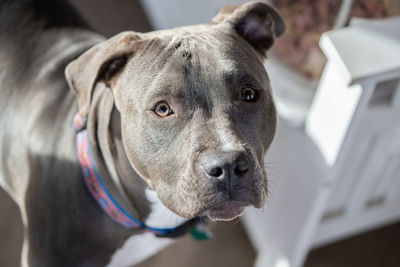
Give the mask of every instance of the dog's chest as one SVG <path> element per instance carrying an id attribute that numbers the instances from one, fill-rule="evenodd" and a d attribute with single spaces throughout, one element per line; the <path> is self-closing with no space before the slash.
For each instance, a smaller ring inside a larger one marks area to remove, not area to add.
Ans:
<path id="1" fill-rule="evenodd" d="M 151 256 L 173 242 L 174 242 L 174 239 L 164 238 L 156 238 L 153 233 L 146 232 L 144 233 L 130 237 L 120 249 L 116 251 L 112 257 L 111 262 L 106 266 L 111 267 L 116 267 L 131 266 L 140 262 Z M 180 217 L 165 207 L 165 206 L 157 196 L 155 191 L 146 188 L 146 196 L 151 205 L 151 212 L 145 222 L 146 225 L 155 228 L 174 228 L 185 222 L 187 219 Z"/>
<path id="2" fill-rule="evenodd" d="M 151 205 L 151 212 L 145 222 L 147 226 L 158 228 L 175 228 L 183 223 L 188 220 L 177 215 L 168 209 L 161 201 L 158 197 L 155 191 L 150 189 L 146 189 L 146 196 L 148 200 Z"/>
<path id="3" fill-rule="evenodd" d="M 107 267 L 125 267 L 132 266 L 148 258 L 175 241 L 174 239 L 164 238 L 159 238 L 155 237 L 153 233 L 147 232 L 142 234 L 132 236 L 125 242 L 123 246 L 114 253 L 109 264 L 108 263 Z"/>

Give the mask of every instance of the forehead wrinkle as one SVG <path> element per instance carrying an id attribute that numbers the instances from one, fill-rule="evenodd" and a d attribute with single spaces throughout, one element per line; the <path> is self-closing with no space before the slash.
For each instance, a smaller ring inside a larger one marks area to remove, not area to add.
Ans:
<path id="1" fill-rule="evenodd" d="M 201 32 L 194 35 L 192 35 L 193 40 L 199 41 L 198 42 L 199 44 L 203 44 L 204 47 L 218 50 L 218 48 L 221 42 L 219 39 L 214 36 L 214 35 Z"/>
<path id="2" fill-rule="evenodd" d="M 162 86 L 162 87 L 153 93 L 151 94 L 147 94 L 145 98 L 143 100 L 144 103 L 150 103 L 156 100 L 160 100 L 158 101 L 169 99 L 169 98 L 180 99 L 184 98 L 183 93 L 182 95 L 182 90 L 178 89 L 178 90 L 174 87 Z M 171 90 L 169 88 L 175 88 Z"/>
<path id="3" fill-rule="evenodd" d="M 211 115 L 215 107 L 228 104 L 226 100 L 230 101 L 232 94 L 232 83 L 230 84 L 226 82 L 226 77 L 234 77 L 240 73 L 240 67 L 238 67 L 238 62 L 222 52 L 219 47 L 215 47 L 211 50 L 209 46 L 205 45 L 197 46 L 199 39 L 196 39 L 191 46 L 196 48 L 196 52 L 193 56 L 191 61 L 186 63 L 187 65 L 187 71 L 185 75 L 185 82 L 189 91 L 187 94 L 189 99 L 194 99 L 198 102 L 191 104 L 200 107 L 207 113 Z M 201 57 L 199 56 L 198 51 L 201 55 Z"/>
<path id="4" fill-rule="evenodd" d="M 184 74 L 183 70 L 186 66 L 188 60 L 185 60 L 182 56 L 182 48 L 186 50 L 189 46 L 187 41 L 181 36 L 171 36 L 170 42 L 163 47 L 163 52 L 146 61 L 151 61 L 151 64 L 155 65 L 158 70 L 147 83 L 148 90 L 143 90 L 142 95 L 140 99 L 143 104 L 147 104 L 153 100 L 159 98 L 164 97 L 183 98 L 182 87 L 178 81 L 182 81 L 184 78 Z M 157 58 L 156 65 L 153 58 Z M 157 65 L 160 60 L 161 65 Z"/>
<path id="5" fill-rule="evenodd" d="M 164 46 L 164 48 L 160 54 L 156 53 L 154 57 L 150 60 L 155 67 L 155 68 L 159 69 L 151 79 L 148 83 L 147 87 L 151 89 L 147 90 L 143 90 L 143 95 L 142 99 L 143 103 L 147 103 L 153 99 L 162 96 L 171 95 L 171 91 L 167 88 L 176 88 L 176 86 L 168 83 L 177 79 L 169 78 L 175 74 L 178 76 L 177 72 L 175 71 L 174 64 L 172 64 L 172 69 L 170 63 L 173 63 L 175 55 L 177 52 L 175 47 L 176 43 L 180 42 L 180 38 L 171 38 L 170 42 Z M 163 82 L 159 80 L 165 79 L 164 74 L 168 71 L 167 77 L 169 77 L 168 81 L 163 83 L 160 87 L 160 84 Z M 173 96 L 179 97 L 179 91 L 175 93 L 172 92 Z M 158 59 L 155 64 L 154 63 L 154 58 Z M 162 63 L 158 65 L 157 63 Z"/>
<path id="6" fill-rule="evenodd" d="M 253 78 L 257 83 L 263 87 L 266 87 L 268 83 L 268 77 L 263 66 L 263 60 L 261 60 L 248 43 L 243 41 L 241 37 L 236 34 L 230 33 L 226 33 L 218 31 L 214 31 L 210 33 L 198 34 L 200 39 L 205 36 L 211 39 L 214 44 L 215 42 L 215 57 L 219 60 L 224 60 L 224 65 L 232 70 L 239 74 L 242 72 L 254 73 Z M 253 65 L 257 65 L 261 68 L 259 68 Z M 225 71 L 229 73 L 229 69 Z M 260 70 L 264 70 L 263 74 Z M 257 71 L 256 73 L 253 71 Z"/>
<path id="7" fill-rule="evenodd" d="M 251 66 L 248 66 L 248 64 L 242 62 L 241 57 L 246 57 L 246 55 L 242 55 L 242 51 L 238 52 L 233 51 L 226 47 L 224 47 L 220 40 L 214 36 L 215 34 L 204 33 L 202 32 L 192 36 L 194 41 L 195 39 L 197 47 L 205 48 L 208 53 L 211 54 L 210 57 L 203 57 L 202 59 L 206 58 L 211 59 L 214 67 L 220 69 L 221 73 L 222 73 L 221 77 L 227 85 L 231 85 L 235 83 L 242 82 L 247 82 L 252 84 L 256 83 L 256 84 L 264 87 L 264 83 L 262 77 L 259 75 L 254 76 L 250 74 Z M 214 69 L 213 74 L 215 74 L 216 69 Z M 231 81 L 228 84 L 227 81 Z"/>
<path id="8" fill-rule="evenodd" d="M 164 75 L 163 74 L 167 72 L 169 72 L 169 73 L 165 75 L 171 76 L 171 74 L 168 70 L 168 68 L 166 68 L 156 74 L 156 76 L 149 85 L 149 86 L 148 90 L 144 90 L 144 94 L 142 99 L 143 103 L 148 103 L 158 98 L 172 97 L 175 98 L 182 98 L 181 87 L 176 85 L 177 84 L 171 84 L 170 81 L 163 82 Z M 175 79 L 170 79 L 173 80 Z"/>
<path id="9" fill-rule="evenodd" d="M 224 80 L 227 85 L 227 86 L 238 85 L 251 85 L 263 88 L 263 84 L 264 84 L 258 77 L 251 74 L 247 71 L 244 69 L 240 67 L 236 67 L 230 71 L 224 73 Z"/>
<path id="10" fill-rule="evenodd" d="M 198 68 L 199 70 L 195 72 L 185 73 L 184 78 L 184 84 L 185 88 L 184 92 L 186 105 L 190 106 L 190 107 L 203 110 L 204 113 L 207 114 L 211 112 L 213 104 L 210 95 L 210 90 L 204 81 L 201 68 Z"/>

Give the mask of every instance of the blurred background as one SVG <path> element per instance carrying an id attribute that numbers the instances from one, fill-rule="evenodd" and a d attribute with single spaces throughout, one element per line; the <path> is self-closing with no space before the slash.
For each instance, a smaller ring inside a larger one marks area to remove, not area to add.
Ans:
<path id="1" fill-rule="evenodd" d="M 400 267 L 400 118 L 400 0 L 272 0 L 287 23 L 287 32 L 277 43 L 269 55 L 265 65 L 269 74 L 279 115 L 279 124 L 276 138 L 266 159 L 266 166 L 270 181 L 270 199 L 263 211 L 249 210 L 239 221 L 211 224 L 214 239 L 207 242 L 195 242 L 188 235 L 137 266 L 144 267 L 166 266 L 183 267 L 217 266 L 222 267 L 327 267 L 358 266 L 367 267 Z M 207 22 L 226 4 L 240 4 L 247 1 L 235 0 L 139 0 L 70 0 L 97 31 L 108 37 L 125 30 L 146 31 Z M 22 226 L 16 206 L 0 188 L 0 267 L 19 267 L 19 257 L 22 244 Z"/>

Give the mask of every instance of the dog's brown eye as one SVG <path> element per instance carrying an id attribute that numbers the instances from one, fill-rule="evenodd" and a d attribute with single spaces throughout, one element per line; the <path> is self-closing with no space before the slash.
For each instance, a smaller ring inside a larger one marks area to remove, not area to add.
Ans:
<path id="1" fill-rule="evenodd" d="M 250 102 L 255 100 L 256 95 L 256 91 L 253 89 L 249 87 L 247 87 L 242 89 L 241 96 L 242 101 Z"/>
<path id="2" fill-rule="evenodd" d="M 155 106 L 154 111 L 157 115 L 161 117 L 165 117 L 171 115 L 173 112 L 171 108 L 170 107 L 167 102 L 163 101 L 164 102 L 160 102 Z"/>

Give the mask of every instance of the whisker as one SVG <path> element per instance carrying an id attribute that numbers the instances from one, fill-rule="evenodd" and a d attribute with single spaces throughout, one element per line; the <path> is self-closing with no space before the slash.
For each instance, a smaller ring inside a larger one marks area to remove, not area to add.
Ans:
<path id="1" fill-rule="evenodd" d="M 279 164 L 282 162 L 274 161 L 267 161 L 269 162 L 264 162 L 264 164 L 271 164 L 269 165 L 275 164 Z"/>

